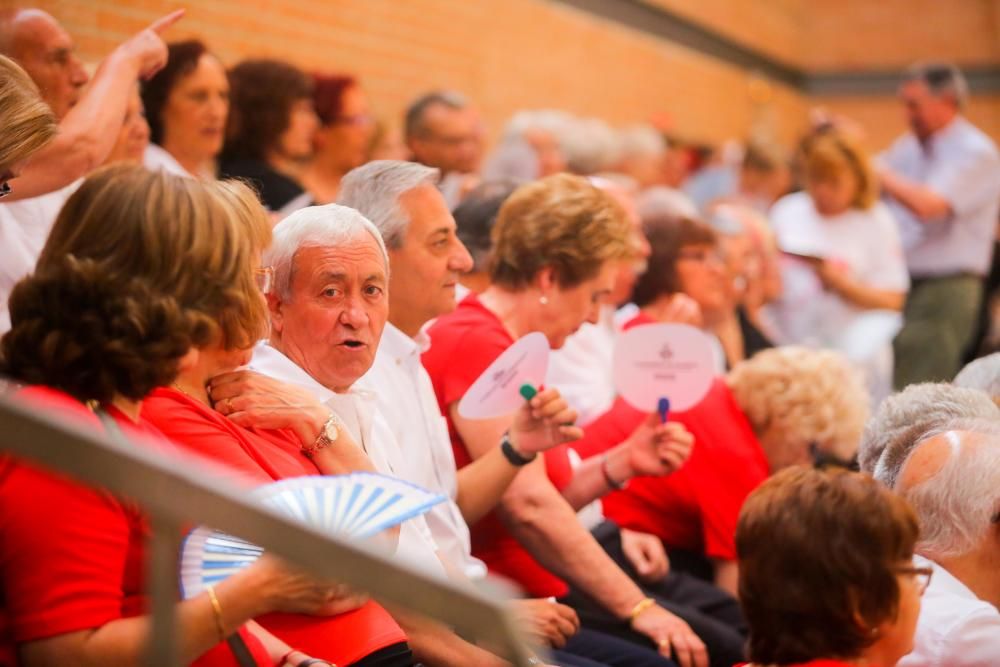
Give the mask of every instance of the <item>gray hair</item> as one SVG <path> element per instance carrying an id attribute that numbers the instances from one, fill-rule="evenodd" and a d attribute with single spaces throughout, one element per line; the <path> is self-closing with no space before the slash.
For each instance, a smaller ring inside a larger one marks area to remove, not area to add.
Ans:
<path id="1" fill-rule="evenodd" d="M 978 545 L 988 530 L 1000 506 L 1000 425 L 996 421 L 970 420 L 954 420 L 922 438 L 918 446 L 932 437 L 947 434 L 951 443 L 951 452 L 941 469 L 925 480 L 899 490 L 901 495 L 911 503 L 919 519 L 921 530 L 917 548 L 920 553 L 935 560 L 967 554 Z M 973 434 L 979 442 L 962 441 L 957 431 Z"/>
<path id="2" fill-rule="evenodd" d="M 398 201 L 407 192 L 423 185 L 435 185 L 439 179 L 439 170 L 416 163 L 391 160 L 376 160 L 352 170 L 342 178 L 337 203 L 357 210 L 375 225 L 388 248 L 395 249 L 401 247 L 410 219 Z"/>
<path id="3" fill-rule="evenodd" d="M 621 157 L 626 159 L 632 157 L 655 156 L 664 154 L 668 148 L 668 144 L 662 133 L 650 125 L 635 125 L 622 129 L 619 133 L 619 149 Z"/>
<path id="4" fill-rule="evenodd" d="M 412 103 L 406 111 L 404 119 L 404 132 L 407 139 L 428 134 L 424 118 L 428 109 L 434 106 L 444 106 L 451 109 L 462 109 L 468 107 L 468 101 L 463 95 L 454 91 L 434 91 L 421 96 Z"/>
<path id="5" fill-rule="evenodd" d="M 952 63 L 942 62 L 921 62 L 910 66 L 904 74 L 904 82 L 917 81 L 923 82 L 935 97 L 950 97 L 959 109 L 964 108 L 969 94 L 967 81 L 959 68 Z"/>
<path id="6" fill-rule="evenodd" d="M 618 137 L 614 129 L 600 118 L 577 118 L 568 124 L 560 140 L 570 172 L 581 175 L 589 175 L 610 169 L 620 158 Z"/>
<path id="7" fill-rule="evenodd" d="M 667 186 L 660 185 L 648 188 L 639 194 L 636 199 L 636 209 L 640 217 L 644 221 L 662 216 L 681 217 L 699 219 L 697 207 L 685 193 Z"/>
<path id="8" fill-rule="evenodd" d="M 1000 351 L 975 360 L 966 365 L 954 379 L 952 383 L 954 386 L 980 390 L 994 398 L 1000 397 Z"/>
<path id="9" fill-rule="evenodd" d="M 1000 420 L 1000 410 L 986 394 L 977 390 L 955 387 L 945 383 L 919 383 L 911 386 L 886 398 L 866 425 L 859 451 L 859 466 L 891 489 L 895 486 L 901 468 L 918 441 L 926 437 L 929 432 L 956 419 L 971 419 Z"/>
<path id="10" fill-rule="evenodd" d="M 377 228 L 359 212 L 351 208 L 335 204 L 312 206 L 297 210 L 274 226 L 272 244 L 264 254 L 264 263 L 274 270 L 274 290 L 281 299 L 290 299 L 295 255 L 300 249 L 308 247 L 320 247 L 341 246 L 363 239 L 366 234 L 372 237 L 378 246 L 388 274 L 389 262 L 385 244 Z"/>

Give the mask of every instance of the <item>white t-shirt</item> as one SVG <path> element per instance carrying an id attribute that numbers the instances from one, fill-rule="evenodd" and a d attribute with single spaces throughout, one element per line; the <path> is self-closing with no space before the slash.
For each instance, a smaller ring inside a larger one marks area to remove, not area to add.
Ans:
<path id="1" fill-rule="evenodd" d="M 11 325 L 8 307 L 8 299 L 15 284 L 33 271 L 53 225 L 63 205 L 82 182 L 82 178 L 61 189 L 33 198 L 6 203 L 0 202 L 0 334 L 9 330 Z"/>
<path id="2" fill-rule="evenodd" d="M 395 475 L 420 486 L 447 495 L 450 500 L 433 508 L 424 516 L 435 543 L 448 562 L 458 567 L 470 580 L 486 576 L 486 565 L 471 555 L 470 531 L 454 499 L 457 493 L 457 469 L 445 418 L 441 415 L 430 378 L 421 363 L 420 356 L 430 342 L 423 332 L 414 340 L 391 324 L 386 323 L 372 368 L 353 386 L 374 394 L 380 412 L 391 430 L 402 455 Z"/>
<path id="3" fill-rule="evenodd" d="M 398 472 L 405 469 L 406 463 L 390 429 L 377 406 L 375 396 L 369 392 L 353 388 L 347 393 L 338 394 L 320 384 L 286 356 L 266 343 L 262 343 L 255 348 L 250 368 L 255 371 L 310 391 L 316 399 L 325 404 L 342 419 L 355 441 L 360 444 L 378 472 L 385 475 L 403 478 Z M 437 548 L 424 517 L 420 516 L 405 521 L 401 526 L 396 556 L 426 574 L 446 578 L 448 574 L 437 554 Z"/>
<path id="4" fill-rule="evenodd" d="M 1000 611 L 987 602 L 977 598 L 973 592 L 941 566 L 917 556 L 914 561 L 923 566 L 930 565 L 934 571 L 929 585 L 923 596 L 914 642 L 914 650 L 898 662 L 898 667 L 995 667 L 1000 664 Z"/>
<path id="5" fill-rule="evenodd" d="M 194 178 L 194 176 L 181 165 L 170 153 L 160 146 L 153 143 L 149 143 L 144 151 L 143 160 L 143 165 L 151 171 L 163 171 L 175 175 L 183 177 Z"/>
<path id="6" fill-rule="evenodd" d="M 771 210 L 770 218 L 780 247 L 783 251 L 821 257 L 843 264 L 855 280 L 871 287 L 905 292 L 910 285 L 898 229 L 887 207 L 879 202 L 867 210 L 852 209 L 835 216 L 823 216 L 815 209 L 812 199 L 805 191 L 782 197 Z M 879 353 L 884 345 L 889 344 L 901 325 L 901 315 L 893 311 L 863 309 L 851 304 L 835 293 L 824 289 L 809 261 L 783 255 L 781 264 L 784 288 L 782 296 L 773 309 L 782 342 L 838 349 L 857 361 L 864 361 Z"/>

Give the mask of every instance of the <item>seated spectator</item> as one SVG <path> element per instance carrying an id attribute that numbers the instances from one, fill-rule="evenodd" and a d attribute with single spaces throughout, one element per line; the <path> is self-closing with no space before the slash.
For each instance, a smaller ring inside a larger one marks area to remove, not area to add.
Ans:
<path id="1" fill-rule="evenodd" d="M 791 175 L 788 158 L 778 146 L 764 141 L 752 141 L 747 146 L 744 152 L 738 175 L 736 191 L 723 199 L 749 206 L 762 214 L 766 214 L 774 202 L 789 191 L 791 183 Z"/>
<path id="2" fill-rule="evenodd" d="M 12 185 L 12 191 L 0 205 L 0 333 L 9 329 L 7 298 L 16 282 L 31 272 L 59 211 L 82 177 L 105 161 L 118 138 L 126 108 L 134 92 L 137 73 L 140 78 L 152 75 L 166 63 L 166 48 L 159 35 L 183 15 L 183 11 L 177 11 L 157 21 L 119 46 L 101 64 L 85 92 L 88 77 L 74 51 L 73 41 L 65 30 L 48 14 L 36 9 L 21 9 L 0 17 L 0 52 L 18 62 L 33 79 L 59 122 L 58 133 L 23 169 Z"/>
<path id="3" fill-rule="evenodd" d="M 568 114 L 554 110 L 519 111 L 508 122 L 499 145 L 483 166 L 483 179 L 488 181 L 501 180 L 529 181 L 566 171 L 566 161 L 559 141 L 569 120 Z"/>
<path id="4" fill-rule="evenodd" d="M 501 206 L 516 189 L 519 183 L 507 181 L 487 181 L 474 188 L 453 211 L 456 227 L 456 235 L 472 257 L 472 268 L 459 276 L 459 284 L 456 288 L 458 301 L 462 300 L 469 292 L 480 293 L 489 286 L 488 264 L 492 246 L 491 233 Z"/>
<path id="5" fill-rule="evenodd" d="M 1000 571 L 996 566 L 1000 552 L 1000 425 L 995 421 L 957 421 L 935 429 L 919 440 L 902 467 L 895 490 L 912 504 L 920 523 L 921 533 L 917 546 L 918 560 L 934 572 L 920 612 L 913 652 L 899 662 L 900 667 L 977 667 L 995 664 L 1000 652 Z"/>
<path id="6" fill-rule="evenodd" d="M 619 134 L 619 162 L 615 170 L 633 178 L 640 191 L 655 186 L 665 186 L 667 153 L 668 149 L 667 142 L 662 133 L 650 125 L 636 125 L 623 129 Z"/>
<path id="7" fill-rule="evenodd" d="M 785 196 L 769 212 L 780 249 L 786 253 L 782 265 L 784 293 L 773 309 L 784 342 L 831 348 L 843 352 L 864 370 L 876 405 L 892 391 L 892 341 L 901 326 L 901 310 L 910 283 L 898 228 L 888 208 L 877 200 L 878 188 L 868 157 L 850 138 L 828 131 L 814 135 L 804 146 L 803 172 L 806 190 Z"/>
<path id="8" fill-rule="evenodd" d="M 751 630 L 748 643 L 750 667 L 847 667 L 861 664 L 872 667 L 893 667 L 913 646 L 918 613 L 922 618 L 921 597 L 931 580 L 931 570 L 913 559 L 918 533 L 917 519 L 908 504 L 865 475 L 843 471 L 824 472 L 795 467 L 774 476 L 749 497 L 740 516 L 736 540 L 740 566 L 740 598 Z"/>
<path id="9" fill-rule="evenodd" d="M 441 410 L 447 419 L 456 463 L 460 469 L 492 453 L 510 425 L 510 419 L 470 420 L 458 414 L 457 404 L 471 384 L 517 337 L 540 330 L 556 350 L 585 321 L 594 322 L 612 288 L 619 261 L 630 258 L 629 224 L 623 210 L 610 196 L 578 177 L 558 174 L 521 187 L 502 205 L 493 234 L 496 241 L 490 267 L 491 286 L 480 295 L 469 294 L 453 313 L 441 316 L 428 331 L 432 346 L 422 355 Z M 561 490 L 582 504 L 607 491 L 609 480 L 621 481 L 630 473 L 628 456 L 616 458 L 614 471 L 596 461 L 573 473 L 565 447 L 555 447 L 538 459 L 514 459 L 524 466 L 495 510 L 472 528 L 473 554 L 485 561 L 491 571 L 515 580 L 532 596 L 565 598 L 579 612 L 584 627 L 610 632 L 642 645 L 657 647 L 663 655 L 675 654 L 682 665 L 706 664 L 704 644 L 685 622 L 662 607 L 619 569 L 575 517 L 573 506 L 560 494 Z M 678 431 L 656 428 L 641 444 L 657 474 L 670 470 L 657 454 L 672 445 Z M 575 597 L 564 578 L 580 592 Z"/>
<path id="10" fill-rule="evenodd" d="M 112 164 L 118 162 L 124 162 L 134 164 L 142 164 L 149 141 L 150 131 L 143 108 L 143 104 L 137 88 L 131 98 L 116 142 L 104 164 Z"/>
<path id="11" fill-rule="evenodd" d="M 202 184 L 132 166 L 118 165 L 93 173 L 69 200 L 58 218 L 33 275 L 19 282 L 11 296 L 12 329 L 1 340 L 3 373 L 29 386 L 18 392 L 19 399 L 99 433 L 116 429 L 143 442 L 159 440 L 163 452 L 184 456 L 147 421 L 140 401 L 154 388 L 171 383 L 193 349 L 230 328 L 215 323 L 217 304 L 230 304 L 229 311 L 263 312 L 263 304 L 253 291 L 253 260 L 270 236 L 269 224 L 250 190 L 238 184 Z M 24 462 L 0 460 L 0 564 L 5 637 L 0 638 L 0 662 L 41 667 L 70 664 L 107 665 L 146 665 L 144 654 L 152 622 L 147 612 L 148 593 L 141 567 L 149 534 L 148 517 L 133 504 Z M 248 621 L 267 612 L 289 611 L 324 616 L 350 600 L 331 599 L 332 586 L 307 580 L 266 557 L 237 575 L 176 606 L 180 659 L 186 664 L 240 666 L 230 645 L 241 643 L 260 667 L 308 659 Z"/>
<path id="12" fill-rule="evenodd" d="M 953 386 L 980 390 L 993 398 L 994 402 L 1000 404 L 1000 353 L 994 353 L 983 357 L 979 358 L 967 364 L 959 373 L 952 382 Z"/>
<path id="13" fill-rule="evenodd" d="M 895 486 L 899 471 L 919 437 L 931 429 L 940 427 L 956 419 L 969 419 L 1000 420 L 1000 410 L 988 395 L 978 390 L 954 386 L 944 383 L 919 383 L 887 397 L 866 425 L 858 452 L 860 468 L 891 488 Z"/>
<path id="14" fill-rule="evenodd" d="M 620 147 L 616 131 L 606 122 L 598 118 L 588 118 L 570 117 L 565 124 L 560 140 L 568 171 L 575 174 L 587 176 L 610 171 L 620 159 Z"/>
<path id="15" fill-rule="evenodd" d="M 33 156 L 53 139 L 57 131 L 55 118 L 48 106 L 41 100 L 37 86 L 15 62 L 0 54 L 0 125 L 3 129 L 0 133 L 0 198 L 8 197 L 12 190 L 10 181 L 18 177 Z"/>
<path id="16" fill-rule="evenodd" d="M 301 388 L 236 369 L 249 363 L 254 345 L 266 333 L 267 321 L 262 301 L 255 296 L 254 307 L 236 314 L 218 305 L 212 312 L 224 334 L 199 344 L 197 358 L 184 366 L 171 386 L 155 389 L 143 403 L 145 418 L 183 448 L 219 462 L 256 484 L 303 475 L 340 474 L 356 470 L 376 470 L 369 458 L 377 460 L 378 451 L 369 434 L 359 429 L 363 418 L 346 403 L 338 406 L 339 415 Z M 411 664 L 412 658 L 404 633 L 386 611 L 371 601 L 349 612 L 321 619 L 294 614 L 270 614 L 257 618 L 261 625 L 289 644 L 332 663 L 390 666 Z M 419 544 L 409 540 L 418 519 L 405 523 L 399 535 L 406 556 L 414 556 L 422 567 L 428 568 L 428 561 L 416 553 Z M 265 291 L 269 290 L 273 272 L 268 265 L 255 273 Z M 298 275 L 303 280 L 314 280 L 317 276 L 309 271 Z M 443 574 L 439 563 L 431 562 L 430 572 Z M 345 364 L 344 373 L 353 370 Z"/>
<path id="17" fill-rule="evenodd" d="M 484 130 L 479 112 L 461 94 L 451 91 L 435 91 L 420 97 L 409 106 L 405 115 L 405 140 L 414 161 L 440 170 L 440 180 L 439 186 L 450 208 L 454 208 L 477 183 L 484 142 Z"/>
<path id="18" fill-rule="evenodd" d="M 231 108 L 220 168 L 223 176 L 248 180 L 258 191 L 265 207 L 279 219 L 311 202 L 311 195 L 305 191 L 301 183 L 302 174 L 314 150 L 314 140 L 319 124 L 313 105 L 313 82 L 306 74 L 290 64 L 276 60 L 244 60 L 229 71 Z"/>
<path id="19" fill-rule="evenodd" d="M 163 169 L 175 174 L 208 180 L 216 177 L 217 169 L 216 161 L 223 146 L 229 109 L 230 87 L 225 69 L 219 60 L 197 39 L 168 44 L 168 62 L 160 72 L 142 84 L 142 96 L 151 133 L 151 142 L 144 157 L 145 166 L 155 169 Z"/>
<path id="20" fill-rule="evenodd" d="M 354 77 L 319 74 L 314 76 L 313 102 L 321 125 L 314 138 L 315 152 L 309 165 L 302 175 L 302 182 L 310 192 L 314 201 L 321 204 L 330 203 L 336 200 L 342 178 L 349 171 L 365 163 L 368 159 L 368 153 L 375 131 L 375 121 L 371 114 L 367 97 Z"/>
<path id="21" fill-rule="evenodd" d="M 765 351 L 737 365 L 724 380 L 716 381 L 702 402 L 685 412 L 671 414 L 670 420 L 683 424 L 694 436 L 696 443 L 692 455 L 680 470 L 666 478 L 641 477 L 632 480 L 626 489 L 609 495 L 603 501 L 607 516 L 623 527 L 655 534 L 665 543 L 675 566 L 712 580 L 724 589 L 736 594 L 736 558 L 734 536 L 738 514 L 747 496 L 772 473 L 789 466 L 816 461 L 851 465 L 867 412 L 867 395 L 858 375 L 844 358 L 834 352 L 788 347 Z M 646 416 L 618 398 L 612 409 L 585 429 L 586 435 L 574 446 L 584 458 L 597 456 L 631 437 Z"/>

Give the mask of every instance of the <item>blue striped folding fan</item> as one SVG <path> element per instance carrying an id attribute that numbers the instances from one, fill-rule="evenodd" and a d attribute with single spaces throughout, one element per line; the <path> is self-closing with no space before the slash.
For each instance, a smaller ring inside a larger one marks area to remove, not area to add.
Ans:
<path id="1" fill-rule="evenodd" d="M 446 500 L 445 496 L 433 493 L 403 480 L 374 473 L 361 472 L 336 476 L 309 476 L 286 479 L 254 489 L 252 496 L 268 507 L 319 530 L 342 537 L 367 538 L 428 511 L 434 506 Z M 181 584 L 183 596 L 188 598 L 200 593 L 206 585 L 216 584 L 254 562 L 264 552 L 261 548 L 236 537 L 202 526 L 192 531 L 185 540 L 181 554 Z"/>

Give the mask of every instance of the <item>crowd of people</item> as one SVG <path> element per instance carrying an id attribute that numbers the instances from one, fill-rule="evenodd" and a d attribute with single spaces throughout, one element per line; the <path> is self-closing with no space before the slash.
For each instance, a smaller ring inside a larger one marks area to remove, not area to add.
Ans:
<path id="1" fill-rule="evenodd" d="M 247 59 L 228 68 L 202 41 L 164 41 L 184 11 L 173 12 L 119 45 L 88 75 L 58 19 L 35 8 L 0 15 L 0 370 L 14 399 L 99 432 L 120 432 L 246 488 L 302 476 L 374 471 L 442 494 L 447 500 L 386 534 L 385 549 L 429 576 L 468 584 L 492 574 L 515 582 L 523 595 L 505 603 L 546 664 L 574 667 L 835 667 L 988 667 L 1000 662 L 1000 352 L 963 364 L 990 347 L 990 268 L 1000 213 L 1000 152 L 962 113 L 968 94 L 962 74 L 950 64 L 917 64 L 901 78 L 900 97 L 911 130 L 879 156 L 866 154 L 861 127 L 823 113 L 792 153 L 759 139 L 704 155 L 672 141 L 653 124 L 622 128 L 555 110 L 525 110 L 511 118 L 491 153 L 475 102 L 454 91 L 432 91 L 415 100 L 397 124 L 376 119 L 361 81 L 348 73 L 313 73 L 276 59 Z M 149 524 L 142 507 L 18 459 L 0 456 L 0 666 L 140 665 L 151 623 L 144 567 Z M 176 605 L 182 659 L 198 666 L 488 667 L 507 663 L 473 638 L 336 582 L 315 580 L 267 554 L 239 573 Z M 614 348 L 623 332 L 661 322 L 700 329 L 712 349 L 714 380 L 699 404 L 664 418 L 632 407 L 615 388 Z M 507 416 L 473 420 L 457 407 L 477 378 L 517 340 L 540 332 L 553 352 L 541 390 Z"/>

